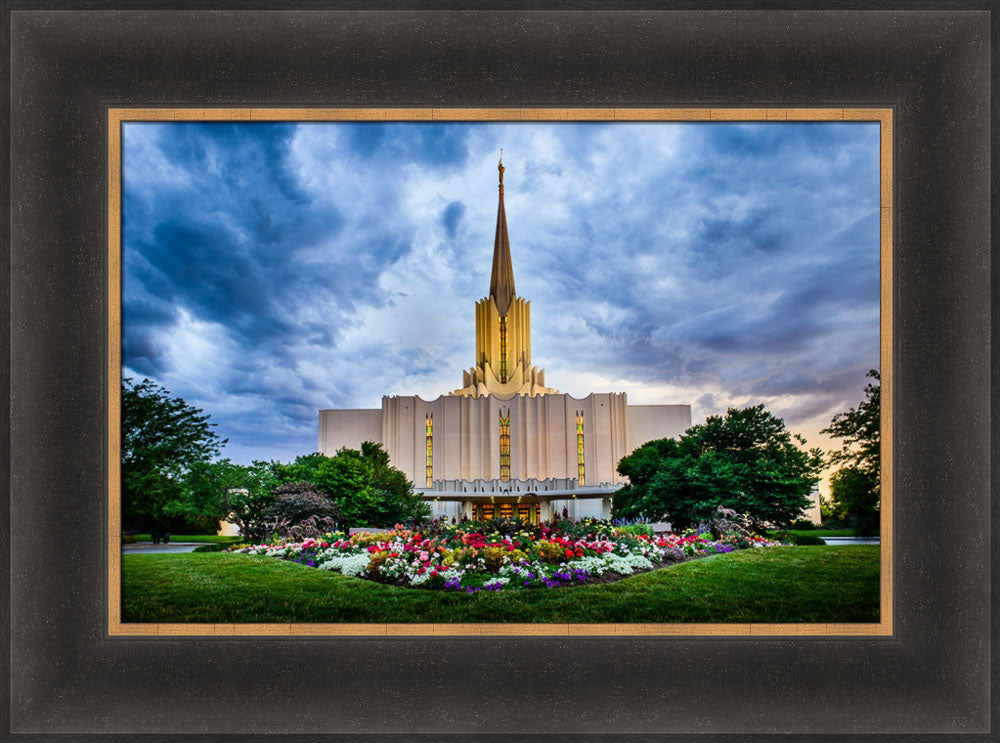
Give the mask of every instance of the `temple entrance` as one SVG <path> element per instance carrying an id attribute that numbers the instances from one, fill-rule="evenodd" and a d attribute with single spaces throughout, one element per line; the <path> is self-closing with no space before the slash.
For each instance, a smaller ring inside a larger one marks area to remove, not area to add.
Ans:
<path id="1" fill-rule="evenodd" d="M 473 520 L 484 521 L 493 518 L 511 519 L 517 517 L 533 525 L 538 524 L 540 519 L 540 504 L 536 502 L 530 502 L 511 500 L 498 500 L 494 502 L 480 503 L 472 503 Z"/>

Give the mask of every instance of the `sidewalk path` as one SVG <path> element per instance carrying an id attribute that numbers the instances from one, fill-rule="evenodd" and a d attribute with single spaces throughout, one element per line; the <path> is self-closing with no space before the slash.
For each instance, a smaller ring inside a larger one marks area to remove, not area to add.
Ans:
<path id="1" fill-rule="evenodd" d="M 822 537 L 823 541 L 828 545 L 880 545 L 880 537 Z"/>
<path id="2" fill-rule="evenodd" d="M 194 549 L 201 545 L 200 543 L 178 542 L 179 543 L 172 542 L 165 544 L 154 544 L 151 542 L 139 542 L 132 544 L 123 544 L 123 554 L 170 554 L 189 553 L 194 551 Z"/>

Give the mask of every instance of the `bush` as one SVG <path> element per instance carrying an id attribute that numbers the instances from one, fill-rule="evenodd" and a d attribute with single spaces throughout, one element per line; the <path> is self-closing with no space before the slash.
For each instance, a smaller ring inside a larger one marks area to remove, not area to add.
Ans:
<path id="1" fill-rule="evenodd" d="M 620 534 L 639 535 L 653 537 L 654 533 L 652 526 L 648 524 L 626 524 L 620 526 L 614 527 L 614 534 Z"/>
<path id="2" fill-rule="evenodd" d="M 332 532 L 337 531 L 338 527 L 337 523 L 334 519 L 327 517 L 320 517 L 314 515 L 296 524 L 292 524 L 286 520 L 277 523 L 274 527 L 273 533 L 287 540 L 296 541 L 303 541 L 307 539 L 319 539 Z"/>
<path id="3" fill-rule="evenodd" d="M 389 558 L 390 552 L 382 550 L 371 554 L 368 564 L 365 569 L 367 574 L 372 577 L 380 574 L 382 565 Z"/>
<path id="4" fill-rule="evenodd" d="M 565 561 L 565 548 L 560 544 L 546 540 L 539 540 L 534 546 L 539 559 L 543 562 L 553 564 L 557 564 Z"/>
<path id="5" fill-rule="evenodd" d="M 343 520 L 343 515 L 338 505 L 322 493 L 318 492 L 314 484 L 299 481 L 282 485 L 273 490 L 274 499 L 266 514 L 276 521 L 286 520 L 294 526 L 314 516 L 333 520 L 339 523 Z"/>
<path id="6" fill-rule="evenodd" d="M 199 546 L 194 549 L 193 552 L 221 552 L 227 550 L 231 545 L 223 543 L 208 543 Z"/>
<path id="7" fill-rule="evenodd" d="M 486 569 L 491 573 L 495 573 L 499 572 L 500 568 L 504 563 L 507 552 L 505 548 L 501 547 L 488 547 L 481 553 L 484 558 Z"/>
<path id="8" fill-rule="evenodd" d="M 798 546 L 825 545 L 825 541 L 819 537 L 812 535 L 790 535 L 792 543 Z"/>
<path id="9" fill-rule="evenodd" d="M 755 517 L 747 513 L 740 513 L 720 505 L 716 508 L 713 518 L 706 524 L 704 529 L 698 528 L 698 532 L 707 531 L 713 538 L 718 539 L 728 536 L 751 541 L 754 534 L 764 536 L 774 525 L 770 522 Z M 686 531 L 696 531 L 690 529 Z"/>
<path id="10" fill-rule="evenodd" d="M 137 541 L 134 535 L 123 532 L 122 537 L 122 544 L 133 544 Z"/>
<path id="11" fill-rule="evenodd" d="M 811 520 L 805 519 L 798 519 L 793 522 L 791 528 L 797 530 L 812 530 L 816 528 L 815 524 Z"/>

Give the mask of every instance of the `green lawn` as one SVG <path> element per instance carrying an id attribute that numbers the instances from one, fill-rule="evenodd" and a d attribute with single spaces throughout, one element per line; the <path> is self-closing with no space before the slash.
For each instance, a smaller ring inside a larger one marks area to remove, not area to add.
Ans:
<path id="1" fill-rule="evenodd" d="M 866 545 L 837 547 L 785 547 L 748 550 L 690 561 L 607 584 L 550 589 L 486 591 L 471 595 L 383 585 L 272 558 L 235 554 L 123 555 L 123 618 L 124 622 L 517 622 L 878 622 L 879 612 L 879 547 Z"/>
<path id="2" fill-rule="evenodd" d="M 178 535 L 170 534 L 170 543 L 178 542 L 201 543 L 216 543 L 231 544 L 238 543 L 242 538 L 237 536 L 199 535 Z M 152 542 L 151 533 L 133 535 L 137 542 Z"/>

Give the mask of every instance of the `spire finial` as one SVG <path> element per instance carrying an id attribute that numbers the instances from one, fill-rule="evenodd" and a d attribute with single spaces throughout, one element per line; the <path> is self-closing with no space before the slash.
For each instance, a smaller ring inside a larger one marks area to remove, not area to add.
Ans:
<path id="1" fill-rule="evenodd" d="M 503 176 L 505 168 L 502 164 L 502 148 L 500 148 L 500 159 L 498 163 L 499 181 L 499 189 L 502 194 L 503 192 Z"/>

